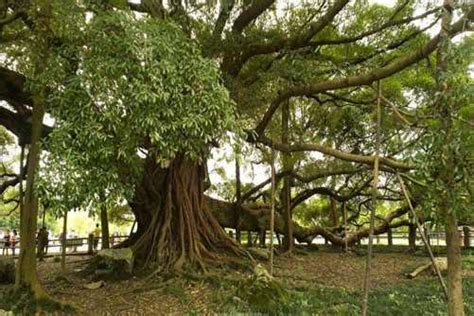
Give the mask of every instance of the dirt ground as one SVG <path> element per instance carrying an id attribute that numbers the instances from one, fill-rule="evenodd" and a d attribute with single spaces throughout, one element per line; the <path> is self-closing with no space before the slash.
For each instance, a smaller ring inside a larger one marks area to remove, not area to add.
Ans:
<path id="1" fill-rule="evenodd" d="M 158 310 L 160 314 L 176 314 L 184 310 L 188 310 L 191 305 L 193 309 L 207 314 L 205 298 L 209 288 L 203 283 L 199 284 L 193 283 L 185 284 L 181 281 L 173 287 L 169 286 L 163 292 L 163 283 L 156 280 L 146 280 L 136 277 L 128 280 L 118 281 L 105 281 L 105 285 L 99 289 L 91 290 L 84 287 L 96 280 L 91 276 L 84 276 L 79 270 L 86 264 L 88 257 L 68 258 L 67 273 L 64 277 L 57 277 L 62 275 L 59 263 L 55 263 L 50 260 L 40 263 L 38 269 L 40 278 L 48 293 L 55 298 L 73 305 L 79 315 L 156 315 Z"/>
<path id="2" fill-rule="evenodd" d="M 318 284 L 324 286 L 338 287 L 342 288 L 351 289 L 363 288 L 364 277 L 366 262 L 366 257 L 354 254 L 338 253 L 315 252 L 310 254 L 302 256 L 282 257 L 277 260 L 275 266 L 275 275 L 282 279 L 287 279 L 289 284 L 296 286 L 304 286 L 310 284 Z M 392 254 L 375 254 L 372 267 L 371 282 L 371 287 L 384 287 L 407 281 L 405 274 L 414 270 L 417 266 L 429 262 L 427 258 L 400 253 Z M 428 275 L 422 275 L 418 278 L 431 277 Z"/>
<path id="3" fill-rule="evenodd" d="M 91 290 L 83 286 L 93 281 L 92 276 L 85 276 L 78 272 L 88 259 L 87 257 L 68 257 L 68 272 L 64 277 L 60 272 L 60 264 L 55 262 L 50 258 L 38 265 L 39 276 L 48 292 L 54 297 L 75 306 L 79 315 L 135 315 L 180 314 L 184 311 L 192 311 L 198 314 L 212 314 L 208 303 L 213 295 L 211 286 L 203 281 L 196 281 L 192 282 L 173 279 L 167 282 L 158 280 L 145 280 L 141 277 L 123 281 L 106 281 L 102 288 Z M 275 261 L 275 276 L 291 287 L 297 288 L 316 284 L 325 286 L 355 289 L 362 288 L 366 257 L 350 254 L 315 251 L 308 253 L 288 256 L 276 256 Z M 373 261 L 372 287 L 385 287 L 407 281 L 405 273 L 412 271 L 417 265 L 427 262 L 427 258 L 400 253 L 394 254 L 376 254 Z M 429 278 L 433 276 L 425 275 L 419 278 Z"/>

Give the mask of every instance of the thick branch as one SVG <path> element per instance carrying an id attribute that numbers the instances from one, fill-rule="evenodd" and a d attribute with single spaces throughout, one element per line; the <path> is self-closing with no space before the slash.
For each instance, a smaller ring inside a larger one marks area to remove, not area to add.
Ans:
<path id="1" fill-rule="evenodd" d="M 256 0 L 236 18 L 232 27 L 232 32 L 236 34 L 240 33 L 250 24 L 255 20 L 273 4 L 276 0 Z"/>
<path id="2" fill-rule="evenodd" d="M 8 130 L 17 136 L 19 140 L 19 144 L 29 144 L 31 140 L 31 122 L 29 121 L 29 117 L 22 116 L 0 106 L 0 125 L 4 126 Z M 47 137 L 52 130 L 52 128 L 43 124 L 42 134 L 42 138 Z"/>
<path id="3" fill-rule="evenodd" d="M 32 101 L 31 96 L 25 92 L 24 88 L 26 80 L 25 76 L 19 73 L 0 66 L 0 99 L 7 101 L 13 100 L 19 103 L 31 105 Z"/>
<path id="4" fill-rule="evenodd" d="M 399 25 L 406 24 L 416 20 L 422 19 L 440 9 L 436 8 L 420 15 L 413 17 L 406 18 L 398 20 L 390 20 L 380 26 L 379 26 L 353 37 L 343 37 L 335 39 L 322 39 L 314 41 L 310 41 L 312 36 L 313 36 L 322 29 L 318 30 L 316 27 L 308 32 L 306 36 L 298 37 L 294 39 L 281 39 L 270 43 L 250 45 L 248 49 L 244 50 L 239 60 L 234 67 L 235 67 L 233 75 L 237 74 L 240 68 L 250 58 L 258 55 L 275 53 L 283 49 L 283 48 L 293 50 L 309 47 L 313 48 L 324 45 L 332 45 L 353 43 L 367 37 L 383 31 L 385 29 Z M 335 11 L 328 10 L 328 14 L 333 13 Z M 321 25 L 322 24 L 319 19 L 317 24 Z M 313 33 L 315 29 L 317 32 Z M 339 4 L 336 3 L 335 6 Z"/>
<path id="5" fill-rule="evenodd" d="M 9 187 L 16 186 L 19 182 L 20 177 L 15 177 L 15 178 L 5 181 L 0 184 L 0 195 L 4 193 Z"/>
<path id="6" fill-rule="evenodd" d="M 308 45 L 309 41 L 316 35 L 325 28 L 344 7 L 350 0 L 337 0 L 327 11 L 327 12 L 316 21 L 310 24 L 308 31 L 293 38 L 285 38 L 276 40 L 269 43 L 252 45 L 245 49 L 233 64 L 229 67 L 228 72 L 235 77 L 248 59 L 256 55 L 272 53 L 277 52 L 285 48 L 289 49 L 300 48 Z"/>
<path id="7" fill-rule="evenodd" d="M 352 37 L 343 37 L 335 39 L 324 39 L 313 41 L 311 42 L 311 46 L 314 47 L 324 45 L 335 45 L 352 43 L 361 40 L 366 37 L 373 35 L 391 27 L 406 24 L 417 20 L 422 19 L 438 11 L 441 8 L 435 8 L 417 16 L 404 18 L 405 19 L 394 20 L 390 20 L 383 24 L 365 32 L 359 34 L 359 35 Z"/>
<path id="8" fill-rule="evenodd" d="M 425 58 L 435 50 L 441 37 L 437 35 L 421 48 L 417 49 L 406 55 L 395 59 L 383 67 L 377 68 L 365 73 L 327 81 L 319 82 L 312 84 L 294 86 L 280 92 L 276 98 L 274 99 L 264 115 L 261 121 L 255 129 L 258 135 L 262 135 L 266 127 L 269 123 L 273 115 L 282 102 L 292 97 L 303 96 L 311 96 L 321 92 L 371 84 L 376 81 L 386 78 L 399 72 L 413 64 Z M 469 13 L 452 26 L 450 35 L 453 36 L 463 31 L 466 21 L 470 21 L 474 20 L 474 8 Z"/>
<path id="9" fill-rule="evenodd" d="M 240 230 L 259 231 L 263 228 L 269 228 L 269 209 L 253 209 L 242 205 L 240 211 L 241 216 L 240 225 Z M 345 243 L 345 238 L 334 233 L 329 229 L 319 226 L 308 228 L 303 227 L 293 221 L 294 237 L 300 242 L 305 242 L 310 243 L 313 239 L 319 235 L 329 240 L 334 244 L 343 246 Z M 234 228 L 233 215 L 235 206 L 234 204 L 208 197 L 206 197 L 206 201 L 209 208 L 218 221 L 223 227 Z M 389 228 L 393 228 L 408 225 L 409 221 L 403 220 L 391 223 L 396 219 L 404 215 L 408 212 L 408 207 L 402 207 L 386 215 L 380 224 L 375 226 L 374 234 L 378 235 L 386 232 Z M 349 245 L 353 245 L 359 240 L 368 236 L 368 228 L 363 228 L 357 231 L 351 232 L 347 237 L 347 241 Z M 275 231 L 284 235 L 284 220 L 277 212 L 275 215 Z"/>
<path id="10" fill-rule="evenodd" d="M 220 38 L 223 30 L 227 22 L 231 12 L 235 4 L 235 0 L 230 0 L 226 1 L 221 1 L 221 6 L 219 14 L 214 27 L 213 33 L 213 37 L 215 41 Z"/>
<path id="11" fill-rule="evenodd" d="M 375 156 L 368 156 L 360 155 L 349 153 L 329 147 L 324 146 L 318 143 L 305 143 L 289 145 L 275 142 L 264 136 L 261 136 L 258 141 L 270 147 L 283 152 L 317 151 L 323 154 L 331 156 L 342 160 L 361 163 L 369 165 L 373 165 L 374 163 Z M 401 162 L 396 161 L 388 158 L 380 157 L 380 164 L 389 167 L 396 169 L 405 170 L 409 170 L 415 168 L 413 167 Z"/>

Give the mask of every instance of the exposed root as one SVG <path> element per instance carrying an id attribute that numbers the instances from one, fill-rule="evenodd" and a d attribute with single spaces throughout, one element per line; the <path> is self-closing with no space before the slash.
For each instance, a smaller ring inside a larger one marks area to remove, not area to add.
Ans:
<path id="1" fill-rule="evenodd" d="M 160 202 L 152 218 L 147 230 L 143 233 L 132 247 L 138 262 L 143 267 L 156 267 L 158 272 L 172 271 L 174 273 L 181 274 L 198 269 L 205 272 L 208 265 L 221 264 L 226 262 L 225 257 L 230 256 L 244 257 L 252 260 L 250 255 L 232 239 L 228 236 L 204 203 L 203 188 L 204 171 L 202 167 L 181 157 L 174 159 L 166 169 L 159 173 L 162 178 L 161 187 L 157 188 Z"/>

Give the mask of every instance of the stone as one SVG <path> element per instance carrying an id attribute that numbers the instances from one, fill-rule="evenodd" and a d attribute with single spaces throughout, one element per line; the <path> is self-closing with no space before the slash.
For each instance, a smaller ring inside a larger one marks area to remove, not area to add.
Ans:
<path id="1" fill-rule="evenodd" d="M 94 282 L 87 284 L 84 285 L 84 286 L 86 289 L 95 290 L 100 288 L 104 286 L 105 286 L 105 282 L 103 281 L 97 281 L 99 282 Z"/>
<path id="2" fill-rule="evenodd" d="M 127 277 L 131 276 L 133 272 L 134 256 L 132 250 L 129 248 L 121 248 L 117 249 L 104 249 L 99 251 L 94 261 L 96 262 L 95 268 L 98 269 L 110 270 L 113 276 L 119 278 Z"/>
<path id="3" fill-rule="evenodd" d="M 13 258 L 11 257 L 0 257 L 0 283 L 3 284 L 7 284 L 14 283 L 15 279 L 15 263 Z"/>

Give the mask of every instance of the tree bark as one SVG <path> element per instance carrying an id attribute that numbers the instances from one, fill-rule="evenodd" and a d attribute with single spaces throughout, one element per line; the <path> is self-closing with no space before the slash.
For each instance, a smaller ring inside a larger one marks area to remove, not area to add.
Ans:
<path id="1" fill-rule="evenodd" d="M 102 249 L 108 249 L 110 248 L 109 235 L 110 237 L 109 231 L 109 227 L 107 211 L 106 207 L 104 205 L 102 206 L 101 207 L 101 213 L 100 215 L 101 219 L 102 245 Z"/>
<path id="2" fill-rule="evenodd" d="M 205 270 L 207 264 L 221 263 L 225 258 L 224 254 L 246 257 L 246 252 L 232 239 L 228 236 L 209 210 L 205 202 L 203 193 L 204 181 L 204 167 L 181 156 L 179 156 L 169 162 L 167 168 L 157 165 L 155 156 L 146 160 L 144 182 L 148 186 L 139 188 L 143 200 L 134 202 L 132 210 L 137 216 L 139 233 L 132 245 L 138 265 L 148 267 L 154 267 L 161 271 L 180 272 L 188 268 L 192 269 L 199 268 Z M 150 220 L 144 223 L 144 219 Z"/>
<path id="3" fill-rule="evenodd" d="M 446 239 L 448 263 L 448 294 L 449 292 L 448 311 L 449 315 L 456 316 L 464 315 L 463 291 L 462 286 L 462 264 L 461 247 L 460 236 L 458 230 L 457 220 L 455 214 L 452 213 L 447 215 L 445 228 L 446 232 Z"/>

